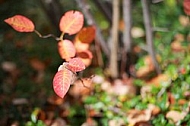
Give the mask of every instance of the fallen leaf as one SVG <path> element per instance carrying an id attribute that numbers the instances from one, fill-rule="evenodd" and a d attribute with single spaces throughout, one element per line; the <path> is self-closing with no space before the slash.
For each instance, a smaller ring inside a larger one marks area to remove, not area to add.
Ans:
<path id="1" fill-rule="evenodd" d="M 180 15 L 179 17 L 179 21 L 182 26 L 187 27 L 189 24 L 190 26 L 190 22 L 188 17 L 183 15 Z"/>
<path id="2" fill-rule="evenodd" d="M 46 66 L 44 62 L 36 58 L 32 58 L 31 60 L 30 58 L 30 64 L 35 70 L 40 71 L 44 71 Z"/>
<path id="3" fill-rule="evenodd" d="M 71 88 L 69 92 L 69 94 L 75 97 L 76 98 L 82 96 L 86 96 L 90 94 L 93 89 L 93 85 L 94 86 L 92 82 L 92 78 L 83 78 L 81 79 L 80 79 L 74 82 L 74 84 Z"/>
<path id="4" fill-rule="evenodd" d="M 186 113 L 181 112 L 173 110 L 172 110 L 168 112 L 167 111 L 166 118 L 169 119 L 170 119 L 175 123 L 181 120 L 183 120 L 186 115 Z"/>
<path id="5" fill-rule="evenodd" d="M 155 77 L 148 81 L 147 80 L 147 84 L 152 84 L 156 86 L 162 86 L 163 82 L 169 82 L 170 81 L 170 77 L 166 74 L 159 74 L 159 75 Z"/>

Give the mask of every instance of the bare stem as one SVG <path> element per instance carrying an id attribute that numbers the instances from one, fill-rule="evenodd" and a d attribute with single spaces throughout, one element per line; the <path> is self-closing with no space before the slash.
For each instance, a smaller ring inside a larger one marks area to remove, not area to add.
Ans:
<path id="1" fill-rule="evenodd" d="M 39 31 L 35 30 L 33 31 L 41 38 L 48 38 L 52 37 L 53 38 L 57 41 L 60 41 L 61 39 L 52 34 L 44 35 L 42 35 Z"/>
<path id="2" fill-rule="evenodd" d="M 80 78 L 78 78 L 81 82 L 83 86 L 84 87 L 90 90 L 91 90 L 91 88 L 85 85 L 83 80 Z"/>
<path id="3" fill-rule="evenodd" d="M 161 70 L 156 58 L 156 54 L 154 49 L 153 36 L 153 31 L 151 21 L 150 12 L 150 8 L 149 1 L 147 0 L 141 0 L 142 5 L 143 9 L 144 25 L 145 25 L 146 33 L 146 38 L 148 49 L 148 51 L 151 57 L 157 72 L 157 74 L 160 74 L 161 72 Z"/>

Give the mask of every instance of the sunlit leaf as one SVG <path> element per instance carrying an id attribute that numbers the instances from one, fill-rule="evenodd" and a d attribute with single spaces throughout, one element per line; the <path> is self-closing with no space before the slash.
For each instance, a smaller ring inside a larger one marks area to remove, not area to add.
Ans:
<path id="1" fill-rule="evenodd" d="M 55 74 L 55 75 L 53 79 L 53 88 L 55 92 L 59 97 L 63 98 L 68 91 L 71 83 L 72 83 L 72 80 L 73 74 L 70 70 L 66 69 L 64 69 L 59 71 Z"/>
<path id="2" fill-rule="evenodd" d="M 70 35 L 74 34 L 80 31 L 83 26 L 84 21 L 84 17 L 82 13 L 78 11 L 69 11 L 65 13 L 62 17 L 60 21 L 59 28 L 60 26 L 60 31 L 65 32 L 63 33 L 68 33 Z"/>
<path id="3" fill-rule="evenodd" d="M 76 39 L 77 39 L 81 42 L 86 43 L 91 43 L 93 40 L 95 36 L 95 27 L 94 26 L 91 26 L 87 27 L 82 28 L 82 30 L 77 34 Z"/>
<path id="4" fill-rule="evenodd" d="M 70 58 L 74 57 L 76 53 L 75 47 L 74 47 L 73 43 L 69 40 L 63 40 L 59 42 L 58 43 L 58 51 L 62 59 L 65 59 L 66 61 L 70 60 Z"/>
<path id="5" fill-rule="evenodd" d="M 13 29 L 14 29 L 19 32 L 33 32 L 35 28 L 35 27 L 32 21 L 26 17 L 21 15 L 16 15 L 14 16 L 4 20 L 6 23 L 13 27 Z"/>
<path id="6" fill-rule="evenodd" d="M 85 65 L 81 59 L 79 58 L 73 58 L 70 60 L 69 61 L 67 65 L 67 68 L 73 72 L 77 72 L 81 71 L 85 69 Z"/>
<path id="7" fill-rule="evenodd" d="M 90 45 L 88 43 L 84 43 L 80 41 L 77 39 L 74 40 L 74 45 L 77 52 L 79 52 L 89 49 Z"/>

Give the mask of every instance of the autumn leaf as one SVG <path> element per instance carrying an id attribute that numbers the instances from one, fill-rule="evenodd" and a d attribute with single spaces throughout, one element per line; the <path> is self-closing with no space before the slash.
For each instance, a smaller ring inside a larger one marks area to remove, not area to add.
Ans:
<path id="1" fill-rule="evenodd" d="M 68 91 L 71 83 L 72 83 L 73 79 L 72 81 L 73 73 L 71 71 L 65 68 L 65 69 L 58 71 L 55 75 L 53 79 L 53 88 L 55 92 L 59 97 L 63 98 Z"/>
<path id="2" fill-rule="evenodd" d="M 79 58 L 73 58 L 70 60 L 69 61 L 66 67 L 73 72 L 77 72 L 81 71 L 85 69 L 85 65 L 81 59 Z"/>
<path id="3" fill-rule="evenodd" d="M 87 50 L 79 52 L 77 52 L 77 57 L 80 57 L 83 62 L 84 63 L 86 67 L 90 65 L 92 61 L 93 56 L 91 51 Z"/>
<path id="4" fill-rule="evenodd" d="M 16 15 L 14 16 L 4 20 L 6 23 L 13 27 L 13 29 L 14 29 L 19 32 L 33 32 L 35 29 L 35 27 L 32 21 L 26 17 L 21 15 Z"/>
<path id="5" fill-rule="evenodd" d="M 74 57 L 76 53 L 75 47 L 74 47 L 73 43 L 69 40 L 63 40 L 59 42 L 58 43 L 58 51 L 62 59 L 65 59 L 66 61 L 70 60 L 70 58 Z"/>
<path id="6" fill-rule="evenodd" d="M 77 40 L 83 43 L 91 43 L 93 40 L 95 36 L 95 27 L 94 26 L 91 26 L 87 27 L 82 28 L 82 30 L 76 35 L 76 39 L 79 39 Z"/>
<path id="7" fill-rule="evenodd" d="M 92 59 L 93 57 L 93 55 L 91 51 L 89 50 L 84 50 L 86 51 L 77 52 L 77 56 L 84 59 Z"/>
<path id="8" fill-rule="evenodd" d="M 184 0 L 183 2 L 184 12 L 188 15 L 190 15 L 190 0 Z"/>
<path id="9" fill-rule="evenodd" d="M 90 44 L 86 43 L 84 43 L 80 41 L 77 39 L 74 40 L 74 45 L 77 52 L 82 52 L 80 51 L 88 50 L 90 46 Z"/>
<path id="10" fill-rule="evenodd" d="M 61 32 L 68 33 L 70 35 L 74 34 L 80 31 L 83 26 L 84 21 L 84 17 L 82 13 L 78 11 L 69 11 L 65 13 L 62 17 L 60 21 L 59 27 Z"/>

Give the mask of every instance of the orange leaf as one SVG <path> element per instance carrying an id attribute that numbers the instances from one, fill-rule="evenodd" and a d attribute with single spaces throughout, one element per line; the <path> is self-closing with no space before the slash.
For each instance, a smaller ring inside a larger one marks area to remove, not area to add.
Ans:
<path id="1" fill-rule="evenodd" d="M 71 83 L 72 83 L 73 79 L 72 81 L 73 73 L 71 71 L 65 68 L 65 69 L 58 71 L 55 75 L 53 79 L 53 88 L 55 92 L 59 97 L 63 98 L 68 91 Z"/>
<path id="2" fill-rule="evenodd" d="M 77 40 L 76 38 L 74 41 L 74 45 L 77 52 L 79 52 L 89 49 L 89 46 L 91 46 L 87 43 L 82 43 L 82 42 Z"/>
<path id="3" fill-rule="evenodd" d="M 72 58 L 68 63 L 66 67 L 73 72 L 77 72 L 81 71 L 85 69 L 85 65 L 81 59 L 79 58 Z"/>
<path id="4" fill-rule="evenodd" d="M 58 51 L 62 59 L 65 59 L 66 61 L 70 60 L 70 58 L 75 56 L 76 52 L 75 48 L 73 44 L 70 40 L 63 40 L 59 42 L 58 43 Z"/>
<path id="5" fill-rule="evenodd" d="M 65 13 L 62 17 L 60 21 L 59 28 L 60 26 L 60 31 L 65 32 L 63 33 L 68 33 L 70 35 L 74 34 L 80 31 L 83 26 L 84 21 L 84 17 L 82 13 L 78 11 L 69 11 Z"/>
<path id="6" fill-rule="evenodd" d="M 13 29 L 14 29 L 19 32 L 33 32 L 35 28 L 35 27 L 32 21 L 26 17 L 21 15 L 16 15 L 14 16 L 4 20 L 6 23 L 13 27 Z"/>
<path id="7" fill-rule="evenodd" d="M 85 43 L 91 43 L 93 40 L 95 36 L 95 27 L 94 26 L 91 26 L 87 27 L 82 28 L 82 30 L 77 34 L 76 39 L 77 39 L 82 42 Z"/>

